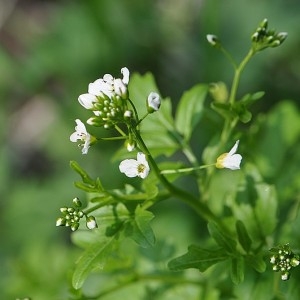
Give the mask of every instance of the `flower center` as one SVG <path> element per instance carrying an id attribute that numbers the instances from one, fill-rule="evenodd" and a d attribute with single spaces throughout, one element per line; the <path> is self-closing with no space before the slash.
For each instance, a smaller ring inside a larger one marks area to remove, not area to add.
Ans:
<path id="1" fill-rule="evenodd" d="M 139 174 L 144 173 L 144 172 L 146 168 L 144 164 L 140 164 L 137 166 L 137 170 Z"/>

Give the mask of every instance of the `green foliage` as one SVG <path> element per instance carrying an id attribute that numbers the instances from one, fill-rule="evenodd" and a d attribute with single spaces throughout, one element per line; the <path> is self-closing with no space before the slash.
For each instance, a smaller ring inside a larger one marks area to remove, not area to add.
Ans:
<path id="1" fill-rule="evenodd" d="M 155 5 L 150 1 L 92 1 L 57 3 L 50 10 L 38 11 L 39 21 L 26 28 L 28 16 L 16 6 L 18 20 L 11 18 L 14 26 L 2 24 L 3 44 L 0 50 L 0 59 L 3 72 L 0 76 L 0 92 L 5 100 L 0 111 L 2 145 L 0 150 L 1 208 L 1 223 L 3 244 L 1 248 L 0 299 L 108 299 L 189 299 L 297 299 L 300 292 L 298 258 L 299 241 L 300 140 L 299 109 L 293 100 L 281 100 L 288 96 L 296 99 L 298 92 L 296 65 L 297 35 L 293 35 L 298 25 L 297 3 L 284 8 L 272 2 L 275 25 L 291 32 L 294 40 L 280 49 L 267 49 L 269 56 L 262 53 L 255 59 L 240 84 L 240 76 L 245 66 L 257 51 L 277 46 L 285 40 L 287 34 L 268 29 L 265 19 L 249 40 L 251 49 L 239 65 L 228 54 L 224 44 L 232 44 L 234 57 L 242 57 L 244 32 L 252 29 L 258 11 L 267 11 L 267 3 L 237 2 L 231 5 L 211 2 L 202 4 L 201 26 L 197 26 L 199 18 L 197 9 L 191 11 L 192 5 L 171 4 Z M 125 64 L 131 72 L 149 69 L 156 75 L 131 73 L 128 90 L 133 106 L 128 103 L 128 109 L 136 108 L 137 116 L 121 121 L 119 127 L 110 129 L 87 127 L 87 131 L 99 138 L 85 156 L 73 144 L 68 147 L 68 137 L 73 129 L 72 120 L 79 118 L 85 121 L 91 115 L 76 103 L 79 93 L 87 93 L 87 84 L 107 72 L 112 72 L 114 77 Z M 60 208 L 74 198 L 81 202 L 83 214 L 71 239 L 76 248 L 68 242 L 69 228 L 53 228 Z M 122 159 L 135 159 L 137 151 L 145 153 L 150 166 L 148 178 L 127 178 L 119 172 L 118 164 Z M 229 81 L 232 73 L 214 50 L 208 53 L 205 43 L 199 43 L 206 33 L 222 27 L 219 50 L 227 54 L 234 69 L 232 87 Z M 238 152 L 243 156 L 241 170 L 215 169 L 214 164 L 221 154 L 228 152 L 238 138 L 240 142 Z M 161 99 L 160 109 L 147 116 L 146 101 L 150 91 L 172 96 Z M 208 99 L 209 84 L 196 82 L 224 80 L 222 96 L 211 93 L 213 100 Z M 274 266 L 289 268 L 289 281 L 281 282 L 284 272 L 274 273 Z M 77 175 L 73 186 L 66 184 L 75 180 L 64 163 L 72 158 L 70 165 Z M 213 18 L 217 8 L 227 19 L 224 24 Z M 87 216 L 94 218 L 99 228 L 87 229 Z M 123 145 L 130 139 L 136 147 L 131 154 Z M 280 252 L 288 241 L 290 245 L 284 263 Z M 23 37 L 12 32 L 22 23 Z M 249 12 L 238 27 L 240 11 Z M 256 86 L 266 91 L 246 94 Z M 271 255 L 276 255 L 274 263 L 269 263 Z M 288 22 L 281 16 L 288 11 Z M 40 109 L 39 103 L 50 105 Z M 70 283 L 69 291 L 66 285 L 67 277 Z M 236 18 L 227 18 L 232 12 Z M 44 126 L 51 119 L 49 128 Z"/>

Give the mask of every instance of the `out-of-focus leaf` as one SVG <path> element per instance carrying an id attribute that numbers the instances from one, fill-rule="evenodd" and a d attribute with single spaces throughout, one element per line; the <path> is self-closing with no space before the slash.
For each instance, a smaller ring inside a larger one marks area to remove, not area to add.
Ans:
<path id="1" fill-rule="evenodd" d="M 70 161 L 70 167 L 81 176 L 82 180 L 85 184 L 90 184 L 90 185 L 94 184 L 94 181 L 80 165 L 75 161 Z"/>
<path id="2" fill-rule="evenodd" d="M 255 210 L 255 214 L 257 219 L 258 225 L 263 235 L 266 236 L 271 234 L 275 228 L 277 223 L 277 199 L 276 192 L 274 187 L 267 184 L 256 184 L 256 188 L 258 196 L 256 203 Z"/>
<path id="3" fill-rule="evenodd" d="M 245 251 L 248 252 L 250 251 L 252 242 L 249 236 L 246 228 L 243 222 L 237 219 L 236 226 L 237 235 L 239 242 Z"/>
<path id="4" fill-rule="evenodd" d="M 184 93 L 178 105 L 176 113 L 175 122 L 176 127 L 177 131 L 183 135 L 185 141 L 188 141 L 190 138 L 193 130 L 197 124 L 201 117 L 203 112 L 203 106 L 208 90 L 208 85 L 199 84 Z"/>
<path id="5" fill-rule="evenodd" d="M 225 260 L 229 258 L 229 257 L 223 249 L 207 250 L 194 245 L 188 246 L 188 252 L 183 255 L 171 260 L 168 264 L 169 269 L 175 271 L 179 271 L 190 268 L 194 268 L 199 269 L 202 273 L 211 266 L 217 263 Z"/>
<path id="6" fill-rule="evenodd" d="M 258 255 L 250 255 L 246 256 L 246 263 L 256 270 L 257 272 L 261 273 L 265 272 L 266 268 L 266 264 L 264 259 L 263 259 L 262 255 L 256 254 Z"/>
<path id="7" fill-rule="evenodd" d="M 234 284 L 238 284 L 244 281 L 244 258 L 241 256 L 237 256 L 239 257 L 233 257 L 231 260 L 231 277 L 232 281 Z"/>
<path id="8" fill-rule="evenodd" d="M 215 223 L 211 222 L 209 223 L 208 224 L 208 230 L 210 234 L 214 239 L 219 246 L 229 253 L 235 253 L 236 249 L 236 241 L 231 238 L 220 229 Z"/>

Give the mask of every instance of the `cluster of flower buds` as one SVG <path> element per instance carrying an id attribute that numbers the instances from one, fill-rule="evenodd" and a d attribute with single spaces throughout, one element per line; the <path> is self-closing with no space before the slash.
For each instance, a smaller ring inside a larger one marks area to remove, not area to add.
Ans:
<path id="1" fill-rule="evenodd" d="M 260 51 L 266 48 L 271 47 L 276 47 L 282 44 L 287 37 L 287 33 L 286 32 L 282 32 L 276 33 L 275 30 L 268 30 L 268 20 L 264 19 L 260 24 L 254 33 L 251 38 L 252 40 L 252 45 L 254 50 L 256 51 Z"/>
<path id="2" fill-rule="evenodd" d="M 105 128 L 110 128 L 116 123 L 124 119 L 124 113 L 128 110 L 127 107 L 128 91 L 127 87 L 129 82 L 129 71 L 126 67 L 121 69 L 121 73 L 123 74 L 123 79 L 118 78 L 114 78 L 111 74 L 106 74 L 101 78 L 89 84 L 88 93 L 80 95 L 78 99 L 79 103 L 85 108 L 93 111 L 95 116 L 88 119 L 87 123 L 94 126 L 102 126 Z"/>
<path id="3" fill-rule="evenodd" d="M 270 249 L 270 250 L 273 254 L 270 259 L 270 263 L 273 265 L 272 269 L 277 272 L 280 271 L 281 273 L 281 279 L 284 281 L 288 280 L 290 276 L 290 271 L 292 267 L 296 267 L 300 264 L 299 255 L 294 254 L 290 248 L 289 244 L 284 244 L 286 245 L 281 245 L 275 248 Z"/>
<path id="4" fill-rule="evenodd" d="M 86 225 L 88 229 L 93 229 L 98 227 L 97 224 L 95 217 L 86 215 L 81 209 L 82 205 L 81 201 L 77 198 L 77 197 L 73 199 L 73 207 L 64 207 L 60 208 L 60 210 L 62 214 L 62 216 L 57 219 L 56 222 L 56 226 L 63 226 L 70 227 L 72 231 L 76 231 L 79 227 L 80 223 L 80 219 L 85 216 L 86 218 Z"/>

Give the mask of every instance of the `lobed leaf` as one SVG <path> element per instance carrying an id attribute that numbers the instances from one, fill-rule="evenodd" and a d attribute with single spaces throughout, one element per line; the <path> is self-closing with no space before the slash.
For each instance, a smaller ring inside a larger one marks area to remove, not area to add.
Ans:
<path id="1" fill-rule="evenodd" d="M 209 222 L 208 225 L 208 230 L 210 234 L 215 240 L 218 245 L 223 248 L 229 253 L 235 253 L 236 251 L 236 241 L 232 239 L 221 230 L 215 223 Z"/>
<path id="2" fill-rule="evenodd" d="M 229 258 L 224 249 L 218 249 L 212 250 L 204 249 L 194 245 L 188 246 L 188 252 L 185 254 L 170 261 L 168 264 L 169 269 L 175 271 L 179 271 L 190 268 L 194 268 L 199 269 L 202 273 L 207 269 L 213 265 L 217 263 L 225 260 Z"/>

